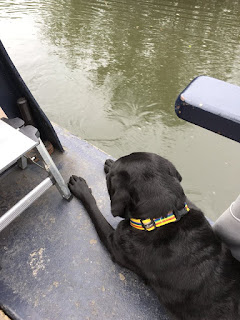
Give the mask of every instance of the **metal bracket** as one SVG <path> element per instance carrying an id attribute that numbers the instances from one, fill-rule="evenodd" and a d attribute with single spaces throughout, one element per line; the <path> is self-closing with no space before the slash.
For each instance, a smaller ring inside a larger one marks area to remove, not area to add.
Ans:
<path id="1" fill-rule="evenodd" d="M 52 159 L 45 147 L 43 143 L 39 137 L 39 143 L 36 147 L 42 158 L 46 164 L 47 166 L 47 170 L 49 171 L 55 182 L 55 184 L 61 194 L 65 199 L 70 200 L 72 196 L 70 191 L 65 182 L 63 178 Z"/>

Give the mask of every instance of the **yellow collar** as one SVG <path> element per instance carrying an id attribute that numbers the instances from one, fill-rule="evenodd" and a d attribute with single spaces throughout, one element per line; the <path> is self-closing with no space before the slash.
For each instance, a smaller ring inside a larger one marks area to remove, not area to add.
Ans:
<path id="1" fill-rule="evenodd" d="M 130 221 L 130 225 L 135 228 L 139 230 L 151 231 L 159 227 L 163 226 L 172 222 L 175 222 L 181 219 L 181 217 L 191 210 L 185 202 L 185 205 L 183 209 L 179 211 L 175 212 L 172 211 L 168 213 L 167 217 L 162 217 L 154 219 L 149 219 L 151 218 L 143 219 L 145 220 L 131 218 Z"/>

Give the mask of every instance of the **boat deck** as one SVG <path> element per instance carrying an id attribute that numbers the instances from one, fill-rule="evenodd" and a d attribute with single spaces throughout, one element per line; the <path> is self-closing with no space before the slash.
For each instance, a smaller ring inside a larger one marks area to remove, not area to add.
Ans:
<path id="1" fill-rule="evenodd" d="M 55 187 L 52 187 L 19 217 L 0 233 L 0 307 L 11 319 L 52 320 L 70 319 L 75 320 L 114 319 L 122 320 L 149 319 L 168 319 L 155 294 L 133 273 L 113 263 L 108 253 L 101 244 L 90 220 L 80 202 L 74 198 L 69 202 L 63 200 Z M 88 182 L 101 210 L 112 225 L 116 226 L 119 220 L 112 218 L 103 169 L 104 160 L 110 157 L 86 142 L 55 126 L 56 131 L 65 149 L 65 154 L 54 152 L 53 158 L 66 182 L 71 174 L 83 176 Z M 15 166 L 3 174 L 0 178 L 0 214 L 2 214 L 26 194 L 46 176 L 46 172 L 35 165 L 31 164 L 24 171 Z"/>

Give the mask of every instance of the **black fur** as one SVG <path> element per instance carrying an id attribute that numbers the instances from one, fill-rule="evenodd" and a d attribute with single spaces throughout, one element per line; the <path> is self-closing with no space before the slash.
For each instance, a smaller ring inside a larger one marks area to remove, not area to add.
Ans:
<path id="1" fill-rule="evenodd" d="M 183 209 L 186 197 L 180 183 L 182 178 L 171 162 L 155 154 L 147 153 L 134 153 L 116 160 L 106 160 L 104 168 L 106 175 L 108 191 L 110 196 L 112 215 L 124 218 L 115 231 L 99 211 L 90 189 L 83 178 L 72 176 L 69 182 L 69 186 L 72 193 L 81 200 L 93 222 L 101 240 L 111 254 L 113 260 L 141 276 L 155 291 L 161 301 L 174 319 L 189 320 L 240 320 L 240 263 L 232 257 L 230 252 L 215 235 L 211 227 L 201 211 L 195 207 L 190 206 L 190 212 L 183 217 L 177 222 L 166 225 L 149 232 L 138 230 L 130 226 L 129 219 L 134 218 L 144 219 L 165 216 L 169 211 Z"/>

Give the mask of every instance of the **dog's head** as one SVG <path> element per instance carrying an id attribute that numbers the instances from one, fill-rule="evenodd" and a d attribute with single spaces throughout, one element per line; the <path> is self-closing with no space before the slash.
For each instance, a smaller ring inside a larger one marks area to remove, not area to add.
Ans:
<path id="1" fill-rule="evenodd" d="M 111 209 L 113 216 L 119 216 L 123 218 L 137 218 L 141 219 L 150 218 L 156 218 L 160 216 L 166 216 L 169 211 L 174 210 L 179 210 L 183 208 L 186 198 L 180 183 L 182 179 L 181 176 L 171 162 L 155 154 L 151 153 L 138 152 L 123 157 L 117 160 L 112 166 L 106 177 L 108 190 L 111 202 Z"/>

